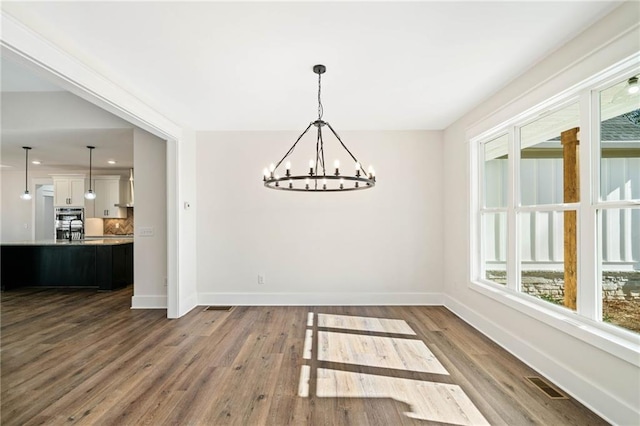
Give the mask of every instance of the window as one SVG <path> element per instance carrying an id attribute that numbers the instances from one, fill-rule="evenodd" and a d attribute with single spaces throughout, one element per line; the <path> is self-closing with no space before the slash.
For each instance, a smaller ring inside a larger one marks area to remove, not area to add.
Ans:
<path id="1" fill-rule="evenodd" d="M 635 89 L 640 69 L 620 71 L 620 77 L 610 83 L 592 83 L 545 106 L 544 111 L 521 116 L 476 139 L 479 178 L 477 222 L 479 255 L 476 261 L 475 280 L 537 300 L 545 306 L 576 313 L 580 317 L 611 324 L 640 334 L 640 93 Z"/>
<path id="2" fill-rule="evenodd" d="M 640 93 L 631 86 L 632 79 L 626 79 L 599 92 L 599 160 L 600 170 L 598 206 L 598 244 L 603 321 L 635 331 L 640 333 L 640 204 L 640 120 Z"/>
<path id="3" fill-rule="evenodd" d="M 507 199 L 508 167 L 508 149 L 509 139 L 508 135 L 503 135 L 483 144 L 483 164 L 484 168 L 482 225 L 484 246 L 482 250 L 484 271 L 484 278 L 499 284 L 506 284 L 507 217 L 506 215 Z"/>
<path id="4" fill-rule="evenodd" d="M 575 102 L 556 110 L 518 128 L 520 155 L 519 167 L 520 173 L 519 193 L 522 207 L 516 209 L 520 225 L 520 290 L 541 299 L 576 310 L 577 253 L 576 240 L 577 203 L 579 199 L 579 171 L 577 130 L 580 120 L 579 104 Z"/>

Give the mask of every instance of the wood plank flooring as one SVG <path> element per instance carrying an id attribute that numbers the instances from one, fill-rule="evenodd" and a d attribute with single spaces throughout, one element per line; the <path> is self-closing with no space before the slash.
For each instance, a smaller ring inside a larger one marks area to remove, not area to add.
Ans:
<path id="1" fill-rule="evenodd" d="M 164 310 L 130 310 L 131 288 L 108 293 L 82 290 L 53 290 L 31 289 L 3 292 L 1 302 L 1 386 L 0 424 L 4 425 L 66 424 L 133 425 L 392 425 L 437 424 L 548 425 L 598 425 L 607 423 L 572 399 L 551 400 L 523 377 L 537 374 L 442 307 L 236 307 L 229 311 L 195 309 L 180 320 L 166 320 Z"/>

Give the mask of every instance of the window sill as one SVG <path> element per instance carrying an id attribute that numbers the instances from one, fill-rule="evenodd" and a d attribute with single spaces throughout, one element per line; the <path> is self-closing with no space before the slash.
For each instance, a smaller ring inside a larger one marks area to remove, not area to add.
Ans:
<path id="1" fill-rule="evenodd" d="M 541 300 L 537 300 L 531 296 L 520 294 L 492 283 L 481 281 L 473 281 L 469 284 L 471 289 L 528 316 L 608 353 L 635 366 L 640 367 L 640 336 L 632 332 L 626 330 L 589 320 L 561 307 L 556 307 Z"/>

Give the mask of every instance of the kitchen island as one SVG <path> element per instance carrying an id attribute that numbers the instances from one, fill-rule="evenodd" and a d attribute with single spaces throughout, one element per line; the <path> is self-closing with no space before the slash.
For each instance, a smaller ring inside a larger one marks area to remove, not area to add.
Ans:
<path id="1" fill-rule="evenodd" d="M 124 238 L 120 239 L 107 238 L 101 239 L 74 240 L 70 241 L 52 240 L 13 242 L 2 243 L 0 247 L 1 277 L 2 290 L 24 287 L 68 287 L 95 288 L 99 290 L 113 290 L 133 283 L 133 238 Z"/>

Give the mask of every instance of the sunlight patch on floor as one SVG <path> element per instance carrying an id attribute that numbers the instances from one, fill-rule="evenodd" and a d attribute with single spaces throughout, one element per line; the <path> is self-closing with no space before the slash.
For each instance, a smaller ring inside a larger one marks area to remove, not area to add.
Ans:
<path id="1" fill-rule="evenodd" d="M 388 398 L 408 404 L 411 410 L 404 413 L 409 418 L 459 425 L 485 425 L 489 424 L 460 386 L 454 384 L 404 378 L 392 376 L 394 370 L 445 375 L 450 374 L 422 340 L 396 336 L 401 334 L 413 336 L 417 335 L 405 321 L 392 319 L 323 314 L 308 312 L 303 351 L 303 363 L 300 374 L 298 393 L 300 397 L 308 398 L 313 390 L 310 385 L 315 382 L 315 396 L 325 398 Z M 390 375 L 370 374 L 352 371 L 354 366 L 387 369 Z M 314 349 L 314 320 L 318 328 L 349 330 L 349 333 L 316 329 L 318 346 Z M 388 333 L 397 337 L 391 337 L 357 333 L 358 330 L 367 333 Z M 318 368 L 313 361 L 331 363 L 330 368 Z M 343 364 L 346 370 L 341 370 L 339 364 Z"/>
<path id="2" fill-rule="evenodd" d="M 299 381 L 298 396 L 303 397 L 309 397 L 309 392 L 310 370 L 310 366 L 306 365 L 302 365 L 301 368 L 300 380 Z"/>
<path id="3" fill-rule="evenodd" d="M 485 425 L 489 424 L 467 396 L 458 385 L 429 382 L 399 378 L 325 369 L 319 368 L 317 372 L 317 388 L 316 395 L 320 397 L 351 398 L 389 398 L 406 403 L 411 407 L 411 411 L 404 414 L 411 418 L 461 425 Z"/>
<path id="4" fill-rule="evenodd" d="M 447 371 L 422 341 L 414 339 L 408 339 L 318 331 L 318 360 L 364 366 L 413 371 L 448 375 Z"/>
<path id="5" fill-rule="evenodd" d="M 391 333 L 397 334 L 417 335 L 404 320 L 367 317 L 339 315 L 322 314 L 318 314 L 318 327 L 344 329 L 363 331 Z"/>

